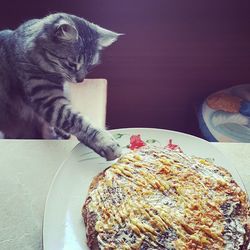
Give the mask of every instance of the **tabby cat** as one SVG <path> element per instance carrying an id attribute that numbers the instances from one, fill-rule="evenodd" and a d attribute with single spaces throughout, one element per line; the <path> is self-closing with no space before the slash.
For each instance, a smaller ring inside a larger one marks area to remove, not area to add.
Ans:
<path id="1" fill-rule="evenodd" d="M 76 16 L 63 13 L 56 13 L 41 19 L 36 19 L 25 22 L 15 30 L 4 30 L 0 32 L 0 110 L 1 114 L 0 119 L 0 129 L 3 133 L 5 138 L 53 138 L 59 136 L 66 138 L 71 134 L 76 136 L 80 141 L 108 160 L 114 159 L 120 155 L 121 150 L 118 144 L 107 131 L 102 130 L 95 127 L 85 118 L 78 113 L 73 111 L 69 101 L 66 97 L 64 91 L 65 83 L 70 82 L 76 83 L 82 82 L 91 68 L 98 64 L 101 50 L 116 41 L 119 35 Z"/>

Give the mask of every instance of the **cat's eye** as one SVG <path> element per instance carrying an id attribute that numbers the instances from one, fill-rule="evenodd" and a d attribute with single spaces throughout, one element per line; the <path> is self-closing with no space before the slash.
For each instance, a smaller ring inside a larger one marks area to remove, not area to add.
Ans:
<path id="1" fill-rule="evenodd" d="M 68 62 L 68 66 L 74 69 L 76 69 L 76 66 L 78 65 L 74 64 L 76 63 Z"/>

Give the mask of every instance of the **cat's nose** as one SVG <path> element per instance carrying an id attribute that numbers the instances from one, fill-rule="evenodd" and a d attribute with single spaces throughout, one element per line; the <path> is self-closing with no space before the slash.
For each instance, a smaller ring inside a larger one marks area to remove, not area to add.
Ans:
<path id="1" fill-rule="evenodd" d="M 85 78 L 85 76 L 77 76 L 76 79 L 77 83 L 79 83 L 83 82 L 83 81 Z"/>

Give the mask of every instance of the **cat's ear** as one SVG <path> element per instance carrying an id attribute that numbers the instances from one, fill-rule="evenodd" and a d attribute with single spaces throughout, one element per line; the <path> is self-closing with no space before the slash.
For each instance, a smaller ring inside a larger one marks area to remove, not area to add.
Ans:
<path id="1" fill-rule="evenodd" d="M 60 22 L 56 24 L 55 33 L 55 35 L 59 40 L 64 41 L 69 41 L 69 42 L 73 41 L 77 41 L 78 37 L 78 32 L 74 25 L 64 20 L 61 20 Z"/>
<path id="2" fill-rule="evenodd" d="M 108 30 L 96 25 L 96 29 L 99 34 L 98 43 L 100 49 L 104 48 L 102 47 L 107 47 L 109 46 L 116 41 L 117 41 L 118 37 L 123 34 L 116 33 L 112 31 Z"/>

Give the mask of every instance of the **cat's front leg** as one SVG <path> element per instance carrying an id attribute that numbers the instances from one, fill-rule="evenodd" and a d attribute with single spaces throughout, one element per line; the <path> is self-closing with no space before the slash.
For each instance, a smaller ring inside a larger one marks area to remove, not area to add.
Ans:
<path id="1" fill-rule="evenodd" d="M 90 147 L 96 152 L 107 159 L 108 160 L 113 160 L 117 158 L 121 155 L 121 148 L 119 144 L 118 143 L 108 131 L 97 129 L 90 125 L 86 127 L 85 128 L 85 129 L 75 134 L 79 140 Z"/>
<path id="2" fill-rule="evenodd" d="M 88 119 L 83 117 L 79 114 L 78 113 L 74 123 L 74 125 L 70 133 L 74 134 L 78 139 L 81 142 L 93 149 L 95 152 L 104 157 L 108 160 L 113 160 L 121 156 L 121 148 L 119 144 L 118 143 L 109 132 L 95 127 L 88 121 Z M 63 130 L 67 129 L 68 128 L 62 127 Z"/>
<path id="3" fill-rule="evenodd" d="M 79 113 L 73 112 L 70 104 L 67 98 L 63 94 L 63 90 L 57 85 L 53 83 L 47 82 L 46 83 L 41 81 L 40 79 L 38 84 L 36 79 L 36 83 L 32 82 L 29 86 L 29 95 L 31 104 L 36 112 L 41 116 L 53 127 L 59 128 L 67 133 L 75 135 L 80 141 L 91 148 L 96 152 L 108 160 L 113 160 L 121 155 L 121 149 L 119 145 L 113 138 L 109 132 L 94 127 L 86 118 L 82 117 Z"/>
<path id="4" fill-rule="evenodd" d="M 56 105 L 60 112 L 52 115 L 53 119 L 48 122 L 53 126 L 60 129 L 66 133 L 75 135 L 79 141 L 83 143 L 87 146 L 93 149 L 95 152 L 104 157 L 108 160 L 113 160 L 117 158 L 121 155 L 121 149 L 119 145 L 109 132 L 97 128 L 92 125 L 86 118 L 82 117 L 79 113 L 75 113 L 71 111 L 71 106 L 63 104 L 59 101 Z M 48 116 L 44 115 L 45 119 Z"/>
<path id="5" fill-rule="evenodd" d="M 95 127 L 85 118 L 83 117 L 79 114 L 74 114 L 77 115 L 74 122 L 70 122 L 71 124 L 75 123 L 69 131 L 67 127 L 63 126 L 60 128 L 68 132 L 75 135 L 78 139 L 81 142 L 93 149 L 95 152 L 104 157 L 108 160 L 113 160 L 117 158 L 121 155 L 121 148 L 119 144 L 118 143 L 109 132 Z M 62 123 L 65 123 L 67 120 L 66 121 L 64 117 Z"/>
<path id="6" fill-rule="evenodd" d="M 94 127 L 91 123 L 86 117 L 82 117 L 82 115 L 78 113 L 74 113 L 71 109 L 70 105 L 65 106 L 62 104 L 60 108 L 58 114 L 56 123 L 54 123 L 56 127 L 68 133 L 75 135 L 79 141 L 91 148 L 100 155 L 104 157 L 108 160 L 113 160 L 117 158 L 121 155 L 121 150 L 120 146 L 110 133 L 107 131 Z M 60 100 L 57 105 L 60 105 Z"/>

